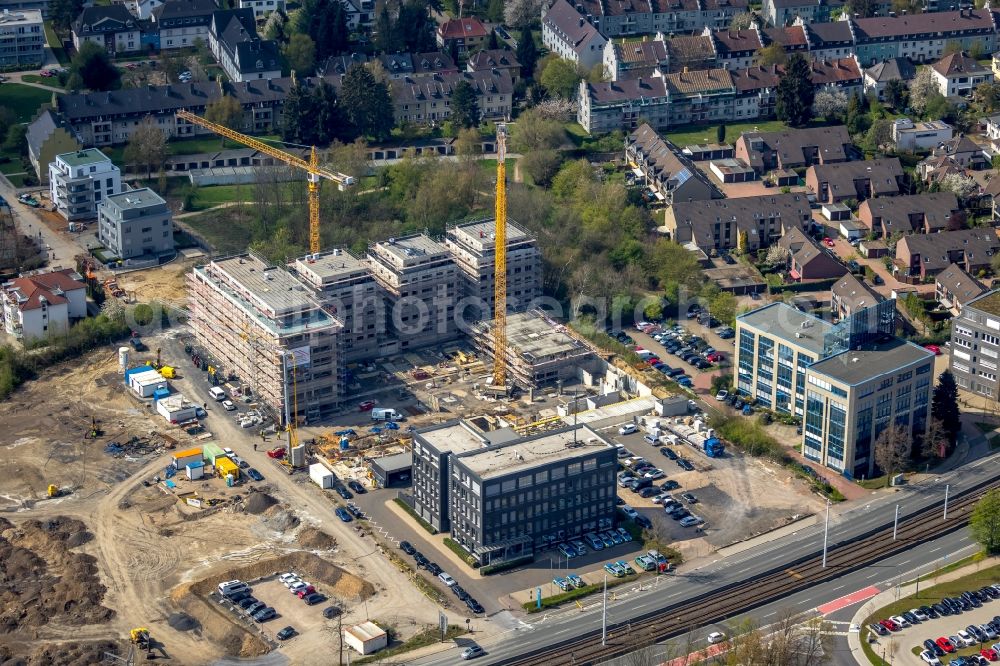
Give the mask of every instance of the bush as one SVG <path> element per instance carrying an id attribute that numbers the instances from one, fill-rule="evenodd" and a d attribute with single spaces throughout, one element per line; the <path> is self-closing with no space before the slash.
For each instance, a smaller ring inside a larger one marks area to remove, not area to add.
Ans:
<path id="1" fill-rule="evenodd" d="M 534 561 L 534 555 L 523 556 L 523 557 L 495 564 L 488 565 L 479 569 L 480 575 L 487 575 L 511 569 Z"/>
<path id="2" fill-rule="evenodd" d="M 439 533 L 436 529 L 416 513 L 414 509 L 406 502 L 400 498 L 392 500 L 419 523 L 421 527 L 433 535 Z"/>
<path id="3" fill-rule="evenodd" d="M 759 423 L 746 419 L 721 415 L 712 417 L 711 424 L 720 438 L 735 445 L 751 456 L 767 457 L 783 463 L 787 460 L 787 455 L 777 440 L 764 430 Z"/>
<path id="4" fill-rule="evenodd" d="M 453 552 L 463 561 L 471 567 L 475 567 L 476 561 L 474 557 L 459 544 L 451 538 L 446 537 L 443 541 L 445 546 L 449 548 Z"/>

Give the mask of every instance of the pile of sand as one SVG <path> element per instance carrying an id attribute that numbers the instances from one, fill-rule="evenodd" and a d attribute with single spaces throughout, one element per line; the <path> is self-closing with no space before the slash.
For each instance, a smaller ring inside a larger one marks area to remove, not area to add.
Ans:
<path id="1" fill-rule="evenodd" d="M 200 623 L 193 617 L 185 613 L 180 612 L 178 613 L 173 613 L 168 617 L 167 622 L 170 627 L 178 631 L 190 631 L 200 628 Z"/>
<path id="2" fill-rule="evenodd" d="M 72 626 L 107 622 L 115 615 L 114 611 L 101 605 L 106 591 L 97 574 L 96 560 L 93 556 L 72 552 L 69 544 L 89 540 L 88 534 L 82 521 L 64 517 L 55 517 L 44 521 L 32 520 L 16 526 L 0 517 L 0 634 L 7 634 L 27 628 L 42 626 L 54 620 Z"/>
<path id="3" fill-rule="evenodd" d="M 291 511 L 282 508 L 276 505 L 269 508 L 261 519 L 261 522 L 269 529 L 279 532 L 284 532 L 293 529 L 299 525 L 300 521 Z"/>
<path id="4" fill-rule="evenodd" d="M 297 536 L 297 542 L 302 548 L 314 550 L 331 550 L 335 548 L 337 544 L 336 539 L 322 531 L 312 527 L 306 527 L 301 530 Z"/>
<path id="5" fill-rule="evenodd" d="M 244 503 L 244 508 L 246 512 L 256 515 L 262 514 L 268 509 L 277 503 L 277 500 L 267 493 L 256 492 L 251 494 Z"/>

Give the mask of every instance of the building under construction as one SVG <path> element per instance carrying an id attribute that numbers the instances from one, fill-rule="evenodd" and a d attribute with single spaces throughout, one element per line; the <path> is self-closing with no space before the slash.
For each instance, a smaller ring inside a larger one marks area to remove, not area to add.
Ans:
<path id="1" fill-rule="evenodd" d="M 198 342 L 214 357 L 223 376 L 235 375 L 251 385 L 260 401 L 274 412 L 277 422 L 286 423 L 286 414 L 296 413 L 300 424 L 322 419 L 336 411 L 344 395 L 343 351 L 340 347 L 343 327 L 318 301 L 310 291 L 284 268 L 271 265 L 255 255 L 245 254 L 216 260 L 195 268 L 189 276 L 190 321 Z"/>
<path id="2" fill-rule="evenodd" d="M 379 347 L 385 333 L 385 314 L 384 297 L 373 276 L 367 259 L 357 257 L 346 249 L 335 249 L 330 252 L 302 257 L 288 266 L 291 272 L 313 290 L 318 300 L 344 327 L 342 334 L 342 348 L 346 364 L 379 357 Z"/>
<path id="3" fill-rule="evenodd" d="M 375 243 L 370 247 L 368 255 L 371 269 L 377 282 L 385 292 L 387 335 L 395 343 L 385 351 L 401 352 L 437 344 L 454 339 L 458 331 L 454 309 L 459 293 L 458 270 L 447 247 L 424 234 L 415 234 Z"/>
<path id="4" fill-rule="evenodd" d="M 588 347 L 565 331 L 565 327 L 549 319 L 536 309 L 528 312 L 512 314 L 507 317 L 507 342 L 505 359 L 508 379 L 523 389 L 537 388 L 575 376 L 579 367 L 590 368 L 596 360 Z M 493 357 L 494 343 L 492 332 L 493 320 L 482 320 L 473 326 L 473 341 L 482 355 Z"/>
<path id="5" fill-rule="evenodd" d="M 457 224 L 447 231 L 445 242 L 459 270 L 463 285 L 461 297 L 475 299 L 482 313 L 473 320 L 489 318 L 492 314 L 494 307 L 496 228 L 495 218 Z M 519 311 L 531 308 L 532 301 L 541 295 L 541 256 L 536 239 L 508 219 L 506 226 L 506 241 L 507 305 L 509 310 Z"/>

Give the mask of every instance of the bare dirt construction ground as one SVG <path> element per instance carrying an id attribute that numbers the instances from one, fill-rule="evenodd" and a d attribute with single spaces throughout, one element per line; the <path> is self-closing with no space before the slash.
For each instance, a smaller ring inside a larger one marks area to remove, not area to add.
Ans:
<path id="1" fill-rule="evenodd" d="M 157 301 L 166 302 L 176 305 L 184 305 L 187 299 L 186 282 L 186 275 L 196 263 L 196 260 L 179 257 L 172 262 L 163 266 L 134 272 L 121 274 L 118 278 L 119 285 L 137 302 L 146 302 Z"/>

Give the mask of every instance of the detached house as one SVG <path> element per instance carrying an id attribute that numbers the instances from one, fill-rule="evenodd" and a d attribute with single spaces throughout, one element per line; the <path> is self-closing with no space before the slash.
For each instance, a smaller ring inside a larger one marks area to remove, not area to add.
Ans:
<path id="1" fill-rule="evenodd" d="M 10 335 L 20 340 L 30 341 L 44 338 L 51 334 L 65 333 L 69 328 L 71 321 L 87 317 L 86 288 L 82 276 L 71 268 L 57 271 L 23 276 L 4 283 L 0 289 L 4 329 Z"/>
<path id="2" fill-rule="evenodd" d="M 141 30 L 137 20 L 122 4 L 117 5 L 85 7 L 73 24 L 72 31 L 74 47 L 79 50 L 86 41 L 98 44 L 111 55 L 141 50 Z"/>
<path id="3" fill-rule="evenodd" d="M 963 53 L 951 53 L 930 66 L 940 94 L 946 97 L 970 97 L 972 93 L 980 84 L 993 81 L 994 76 L 992 71 L 982 66 L 974 59 Z"/>
<path id="4" fill-rule="evenodd" d="M 814 193 L 818 203 L 839 203 L 852 199 L 860 201 L 874 197 L 899 195 L 904 176 L 904 172 L 898 158 L 813 166 L 808 169 L 806 175 L 806 187 Z"/>
<path id="5" fill-rule="evenodd" d="M 257 33 L 253 9 L 237 9 L 235 10 L 221 10 L 213 13 L 209 31 L 209 45 L 219 64 L 234 83 L 256 79 L 269 79 L 281 77 L 281 60 L 277 43 L 272 40 L 261 40 Z"/>
<path id="6" fill-rule="evenodd" d="M 480 20 L 474 17 L 450 19 L 440 24 L 436 33 L 436 43 L 447 53 L 452 53 L 452 47 L 460 57 L 467 56 L 486 46 L 490 31 Z"/>

